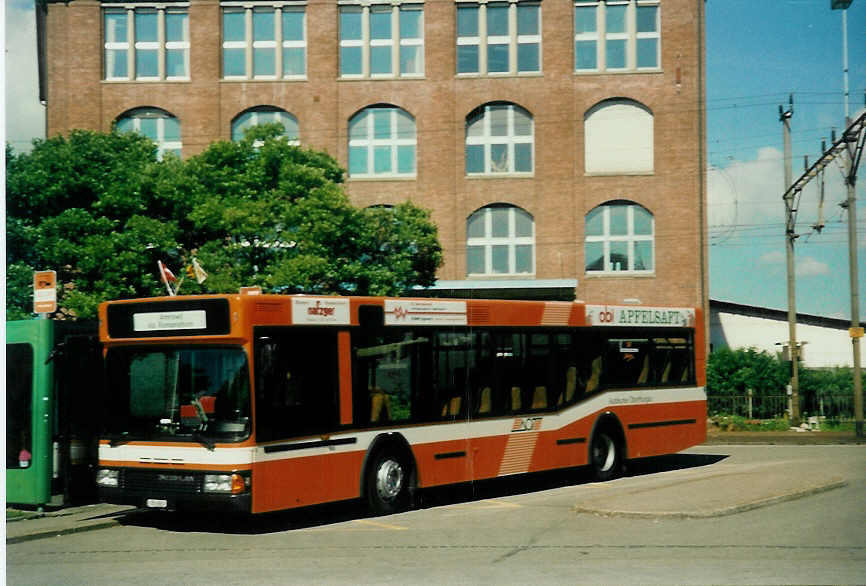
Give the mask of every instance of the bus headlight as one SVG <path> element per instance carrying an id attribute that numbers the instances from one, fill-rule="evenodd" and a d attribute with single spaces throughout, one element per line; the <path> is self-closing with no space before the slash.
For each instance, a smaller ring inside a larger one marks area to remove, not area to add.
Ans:
<path id="1" fill-rule="evenodd" d="M 96 477 L 96 482 L 98 486 L 109 487 L 119 487 L 119 474 L 118 470 L 102 469 L 98 469 Z"/>
<path id="2" fill-rule="evenodd" d="M 209 493 L 239 494 L 245 491 L 248 487 L 248 481 L 241 474 L 207 474 L 204 478 L 204 492 Z"/>

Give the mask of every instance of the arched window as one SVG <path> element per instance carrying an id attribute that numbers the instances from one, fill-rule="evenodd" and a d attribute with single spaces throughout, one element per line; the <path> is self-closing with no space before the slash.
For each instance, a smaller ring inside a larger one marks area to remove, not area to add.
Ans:
<path id="1" fill-rule="evenodd" d="M 587 214 L 585 222 L 585 265 L 587 273 L 652 273 L 654 269 L 654 219 L 652 213 L 640 205 L 627 201 L 612 201 L 596 207 Z"/>
<path id="2" fill-rule="evenodd" d="M 524 109 L 512 103 L 495 102 L 487 104 L 476 109 L 466 117 L 466 149 L 465 154 L 467 175 L 510 173 L 514 174 L 519 173 L 528 174 L 533 172 L 534 129 L 532 116 Z"/>
<path id="3" fill-rule="evenodd" d="M 585 167 L 586 173 L 610 174 L 649 173 L 654 170 L 654 131 L 653 116 L 650 110 L 637 102 L 626 99 L 612 99 L 601 102 L 586 112 L 584 125 L 585 145 Z"/>
<path id="4" fill-rule="evenodd" d="M 274 122 L 280 123 L 284 129 L 283 135 L 290 144 L 299 144 L 299 125 L 296 117 L 282 109 L 270 106 L 258 106 L 247 110 L 238 115 L 231 123 L 231 135 L 234 142 L 242 139 L 246 130 L 255 125 Z"/>
<path id="5" fill-rule="evenodd" d="M 506 204 L 495 204 L 477 210 L 467 219 L 467 275 L 525 275 L 534 274 L 534 221 L 532 216 L 521 208 Z"/>
<path id="6" fill-rule="evenodd" d="M 156 108 L 137 108 L 126 112 L 116 120 L 116 130 L 123 132 L 139 132 L 154 141 L 158 147 L 158 158 L 161 160 L 165 152 L 171 152 L 180 157 L 182 148 L 180 122 L 176 117 L 166 111 Z"/>
<path id="7" fill-rule="evenodd" d="M 365 108 L 353 116 L 349 121 L 349 146 L 348 153 L 350 177 L 414 177 L 416 173 L 416 132 L 415 119 L 407 112 L 395 106 L 378 105 Z"/>

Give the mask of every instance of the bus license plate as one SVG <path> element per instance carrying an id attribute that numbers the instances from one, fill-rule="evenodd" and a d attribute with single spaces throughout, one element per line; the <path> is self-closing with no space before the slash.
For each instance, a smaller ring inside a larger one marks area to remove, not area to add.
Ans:
<path id="1" fill-rule="evenodd" d="M 146 506 L 149 508 L 167 508 L 167 500 L 163 499 L 146 499 Z"/>

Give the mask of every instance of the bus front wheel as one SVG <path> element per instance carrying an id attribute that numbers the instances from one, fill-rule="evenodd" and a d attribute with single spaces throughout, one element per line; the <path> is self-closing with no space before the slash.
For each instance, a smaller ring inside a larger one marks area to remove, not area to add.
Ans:
<path id="1" fill-rule="evenodd" d="M 379 515 L 387 515 L 407 510 L 410 502 L 409 484 L 410 480 L 410 467 L 406 458 L 391 450 L 382 450 L 376 454 L 367 470 L 366 485 L 367 500 L 372 513 Z"/>
<path id="2" fill-rule="evenodd" d="M 590 457 L 593 474 L 597 481 L 607 481 L 618 477 L 622 470 L 622 447 L 616 434 L 609 428 L 602 428 L 595 433 L 592 440 L 590 450 Z"/>

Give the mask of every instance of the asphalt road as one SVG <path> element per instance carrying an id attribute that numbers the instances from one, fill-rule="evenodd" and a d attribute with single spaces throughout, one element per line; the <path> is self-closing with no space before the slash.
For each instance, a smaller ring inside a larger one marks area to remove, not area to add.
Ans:
<path id="1" fill-rule="evenodd" d="M 862 446 L 751 446 L 705 445 L 676 456 L 647 460 L 632 466 L 629 476 L 607 484 L 592 483 L 576 471 L 425 493 L 421 509 L 386 517 L 368 517 L 353 503 L 253 519 L 224 519 L 135 513 L 121 518 L 117 527 L 7 545 L 8 584 L 100 584 L 133 583 L 186 584 L 487 584 L 636 583 L 863 584 L 866 577 L 866 447 Z M 772 480 L 798 486 L 819 485 L 826 488 L 738 509 L 723 506 L 784 489 L 772 484 Z M 707 517 L 665 514 L 693 507 L 696 502 L 714 514 Z"/>

